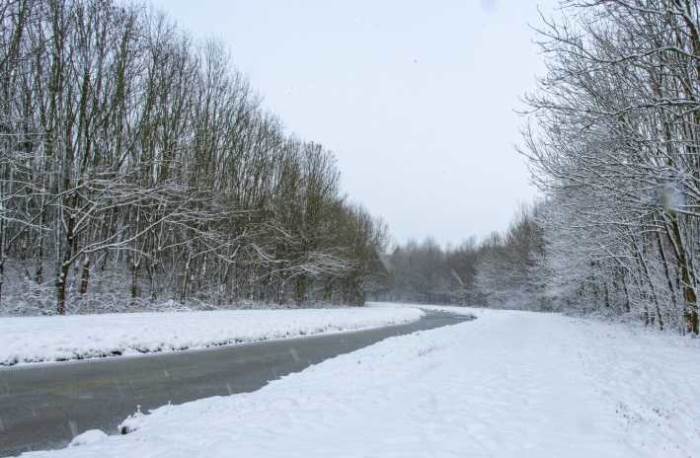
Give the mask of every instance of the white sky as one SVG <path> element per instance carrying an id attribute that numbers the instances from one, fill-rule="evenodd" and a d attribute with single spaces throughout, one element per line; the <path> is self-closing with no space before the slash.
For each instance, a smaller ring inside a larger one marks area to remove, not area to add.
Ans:
<path id="1" fill-rule="evenodd" d="M 534 87 L 535 74 L 543 74 L 543 65 L 529 25 L 538 25 L 538 4 L 545 12 L 553 0 L 155 0 L 155 4 L 198 38 L 218 38 L 230 47 L 235 65 L 250 77 L 252 84 L 264 98 L 264 106 L 280 116 L 288 130 L 305 139 L 321 142 L 336 154 L 342 175 L 342 187 L 349 196 L 386 220 L 396 241 L 433 236 L 438 242 L 455 244 L 471 235 L 484 236 L 494 230 L 505 230 L 516 207 L 535 196 L 524 161 L 514 150 L 523 121 L 513 110 L 522 108 L 521 95 Z"/>

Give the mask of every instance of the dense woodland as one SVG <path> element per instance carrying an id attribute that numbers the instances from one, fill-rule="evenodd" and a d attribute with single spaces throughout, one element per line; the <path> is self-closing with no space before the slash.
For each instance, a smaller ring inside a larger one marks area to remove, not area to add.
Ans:
<path id="1" fill-rule="evenodd" d="M 539 267 L 544 259 L 544 244 L 542 227 L 538 219 L 540 205 L 521 208 L 509 228 L 503 234 L 495 232 L 485 239 L 479 242 L 473 237 L 456 247 L 443 247 L 431 239 L 418 243 L 412 241 L 395 247 L 384 259 L 389 275 L 388 288 L 380 292 L 380 298 L 387 300 L 429 304 L 434 303 L 520 309 L 552 310 L 552 301 L 542 296 L 543 281 Z"/>
<path id="2" fill-rule="evenodd" d="M 530 109 L 521 150 L 543 195 L 537 203 L 519 212 L 507 232 L 446 249 L 429 240 L 399 246 L 386 253 L 386 228 L 362 208 L 349 204 L 338 188 L 339 173 L 330 152 L 319 144 L 303 141 L 284 131 L 279 120 L 263 110 L 248 81 L 231 64 L 227 51 L 215 43 L 198 43 L 161 14 L 110 0 L 0 0 L 0 311 L 7 313 L 51 313 L 145 309 L 167 301 L 180 304 L 303 303 L 318 301 L 362 304 L 367 293 L 382 299 L 583 312 L 639 320 L 651 326 L 697 334 L 700 249 L 700 24 L 698 0 L 562 0 L 558 19 L 544 19 L 538 36 L 548 70 L 527 100 Z"/>
<path id="3" fill-rule="evenodd" d="M 700 258 L 700 15 L 698 0 L 564 0 L 559 20 L 544 19 L 538 38 L 547 64 L 547 74 L 540 79 L 538 89 L 526 98 L 531 109 L 522 152 L 530 163 L 534 180 L 543 193 L 543 200 L 518 218 L 506 234 L 453 250 L 442 250 L 429 243 L 398 248 L 389 258 L 394 275 L 392 295 L 427 302 L 449 290 L 448 302 L 469 303 L 469 296 L 492 306 L 584 312 L 644 321 L 647 325 L 699 334 L 698 297 Z M 416 258 L 421 266 L 440 265 L 436 268 L 416 269 Z"/>
<path id="4" fill-rule="evenodd" d="M 561 307 L 600 311 L 615 315 L 639 317 L 648 324 L 698 334 L 698 275 L 700 252 L 700 14 L 698 0 L 600 0 L 592 1 L 565 1 L 565 19 L 547 22 L 540 33 L 549 73 L 540 81 L 539 90 L 528 98 L 533 111 L 524 151 L 532 164 L 533 175 L 547 197 L 542 210 L 546 259 L 542 266 L 547 295 L 557 300 Z"/>
<path id="5" fill-rule="evenodd" d="M 0 0 L 0 311 L 7 313 L 59 313 L 149 309 L 165 303 L 222 305 L 246 302 L 283 303 L 335 302 L 362 304 L 368 282 L 383 270 L 378 256 L 385 244 L 385 227 L 361 208 L 348 203 L 339 190 L 339 174 L 332 154 L 320 144 L 304 141 L 286 133 L 278 119 L 260 108 L 260 100 L 245 77 L 232 66 L 227 51 L 215 42 L 198 43 L 165 16 L 141 6 L 110 0 Z"/>

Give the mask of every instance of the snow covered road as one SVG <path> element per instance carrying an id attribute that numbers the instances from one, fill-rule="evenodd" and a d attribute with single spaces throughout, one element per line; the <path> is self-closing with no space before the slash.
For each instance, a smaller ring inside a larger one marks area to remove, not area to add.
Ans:
<path id="1" fill-rule="evenodd" d="M 384 340 L 378 344 L 327 361 L 273 383 L 254 393 L 205 399 L 178 406 L 167 406 L 125 423 L 135 430 L 126 436 L 106 437 L 93 433 L 78 438 L 82 445 L 58 451 L 32 453 L 31 457 L 165 457 L 361 457 L 700 457 L 700 368 L 696 341 L 608 324 L 554 315 L 519 312 L 476 310 L 476 321 Z"/>

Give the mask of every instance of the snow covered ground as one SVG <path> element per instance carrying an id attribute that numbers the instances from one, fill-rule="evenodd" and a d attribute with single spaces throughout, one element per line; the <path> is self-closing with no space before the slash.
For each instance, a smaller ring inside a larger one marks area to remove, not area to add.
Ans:
<path id="1" fill-rule="evenodd" d="M 627 327 L 548 314 L 470 309 L 479 319 L 453 326 L 388 339 L 356 352 L 343 355 L 274 382 L 254 393 L 205 399 L 178 406 L 167 406 L 125 422 L 134 431 L 127 435 L 107 437 L 94 431 L 78 437 L 73 447 L 58 451 L 27 454 L 33 457 L 193 457 L 525 457 L 700 457 L 700 371 L 698 342 Z"/>
<path id="2" fill-rule="evenodd" d="M 0 366 L 39 362 L 57 361 L 202 348 L 239 343 L 363 329 L 410 322 L 420 319 L 423 314 L 418 308 L 356 308 L 216 311 L 206 312 L 177 312 L 0 318 Z"/>

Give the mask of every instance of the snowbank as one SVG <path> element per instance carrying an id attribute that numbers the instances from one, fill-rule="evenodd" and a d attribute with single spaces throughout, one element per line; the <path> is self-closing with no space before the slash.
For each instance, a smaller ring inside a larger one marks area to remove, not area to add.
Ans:
<path id="1" fill-rule="evenodd" d="M 697 343 L 678 337 L 638 332 L 629 328 L 549 314 L 468 309 L 480 318 L 453 326 L 391 338 L 361 350 L 332 359 L 272 383 L 254 393 L 205 399 L 178 406 L 167 406 L 124 422 L 134 432 L 59 451 L 31 453 L 30 457 L 129 457 L 152 456 L 185 457 L 390 457 L 662 457 L 666 458 L 700 456 L 700 369 Z"/>
<path id="2" fill-rule="evenodd" d="M 40 362 L 58 361 L 203 348 L 249 342 L 364 329 L 419 320 L 423 312 L 415 308 L 334 308 L 330 309 L 256 310 L 115 314 L 67 316 L 0 318 L 0 366 Z"/>

